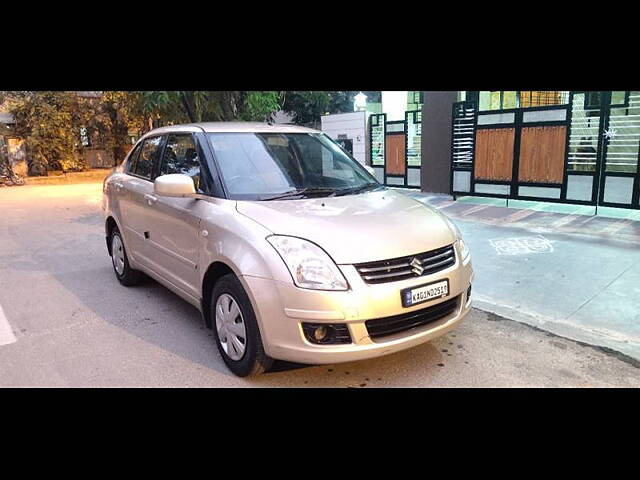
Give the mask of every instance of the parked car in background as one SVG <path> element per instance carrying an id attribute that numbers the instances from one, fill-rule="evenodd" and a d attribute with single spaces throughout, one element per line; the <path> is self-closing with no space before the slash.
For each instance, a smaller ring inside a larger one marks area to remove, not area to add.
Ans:
<path id="1" fill-rule="evenodd" d="M 120 167 L 104 181 L 104 207 L 107 245 L 117 279 L 126 287 L 138 283 L 144 272 L 199 309 L 207 326 L 212 329 L 218 350 L 229 369 L 241 377 L 266 371 L 274 359 L 313 364 L 335 363 L 377 357 L 424 343 L 453 329 L 470 312 L 473 272 L 469 251 L 457 228 L 441 213 L 400 192 L 381 186 L 369 171 L 323 133 L 302 127 L 248 123 L 206 123 L 166 127 L 152 131 L 141 138 Z"/>

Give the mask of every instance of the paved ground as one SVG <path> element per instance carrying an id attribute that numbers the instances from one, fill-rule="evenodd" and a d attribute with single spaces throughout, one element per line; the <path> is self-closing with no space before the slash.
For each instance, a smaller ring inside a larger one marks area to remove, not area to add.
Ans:
<path id="1" fill-rule="evenodd" d="M 198 311 L 152 280 L 136 288 L 122 288 L 114 278 L 105 249 L 100 208 L 101 186 L 97 184 L 30 186 L 0 189 L 0 386 L 347 386 L 351 387 L 424 386 L 640 386 L 640 371 L 638 362 L 554 336 L 527 326 L 475 310 L 459 329 L 429 344 L 375 360 L 330 366 L 308 367 L 279 363 L 275 371 L 252 380 L 239 379 L 229 374 L 216 351 L 209 333 L 202 329 Z"/>
<path id="2" fill-rule="evenodd" d="M 640 360 L 640 211 L 622 211 L 626 218 L 612 218 L 592 215 L 593 207 L 523 203 L 529 208 L 519 209 L 497 205 L 495 200 L 484 203 L 472 198 L 473 204 L 462 201 L 453 202 L 450 197 L 417 195 L 422 200 L 441 209 L 458 225 L 470 246 L 477 275 L 474 287 L 478 307 L 573 339 L 610 348 Z M 555 209 L 563 213 L 549 211 Z"/>

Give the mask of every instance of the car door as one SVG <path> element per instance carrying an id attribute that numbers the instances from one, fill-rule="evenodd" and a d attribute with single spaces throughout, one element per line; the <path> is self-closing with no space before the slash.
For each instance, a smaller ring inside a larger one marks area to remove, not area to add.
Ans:
<path id="1" fill-rule="evenodd" d="M 146 242 L 151 248 L 149 255 L 151 268 L 172 284 L 196 298 L 200 297 L 198 268 L 200 221 L 208 204 L 193 198 L 177 198 L 152 195 L 147 213 L 150 220 L 149 234 Z M 159 163 L 158 176 L 169 174 L 186 174 L 192 178 L 197 192 L 206 193 L 203 181 L 201 185 L 201 168 L 199 151 L 192 133 L 173 133 L 168 135 Z"/>
<path id="2" fill-rule="evenodd" d="M 139 153 L 128 166 L 126 173 L 122 179 L 119 206 L 121 221 L 125 243 L 129 255 L 137 263 L 149 267 L 151 266 L 151 251 L 147 240 L 150 234 L 151 222 L 147 212 L 151 205 L 154 191 L 152 179 L 155 165 L 160 152 L 163 140 L 162 136 L 148 137 L 142 142 Z"/>

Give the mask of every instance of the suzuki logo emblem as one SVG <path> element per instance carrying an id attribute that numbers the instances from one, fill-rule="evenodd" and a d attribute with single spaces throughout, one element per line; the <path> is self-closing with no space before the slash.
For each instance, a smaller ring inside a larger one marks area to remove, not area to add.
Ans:
<path id="1" fill-rule="evenodd" d="M 410 266 L 412 267 L 412 272 L 418 276 L 421 276 L 424 271 L 424 268 L 422 267 L 422 263 L 419 259 L 415 258 L 412 258 L 414 259 L 410 262 Z"/>

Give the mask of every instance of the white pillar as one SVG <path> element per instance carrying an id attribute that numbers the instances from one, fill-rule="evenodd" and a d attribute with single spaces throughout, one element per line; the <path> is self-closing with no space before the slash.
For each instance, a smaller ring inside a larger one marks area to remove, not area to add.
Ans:
<path id="1" fill-rule="evenodd" d="M 387 114 L 387 121 L 400 120 L 404 120 L 407 103 L 408 91 L 382 91 L 382 111 Z"/>

